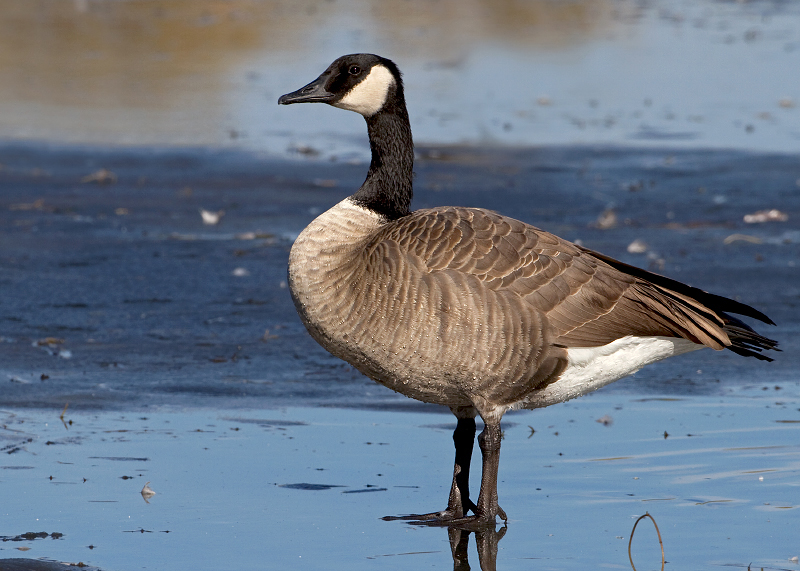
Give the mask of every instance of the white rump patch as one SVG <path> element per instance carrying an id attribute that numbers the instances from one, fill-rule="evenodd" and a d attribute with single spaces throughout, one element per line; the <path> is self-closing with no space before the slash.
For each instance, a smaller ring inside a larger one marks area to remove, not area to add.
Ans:
<path id="1" fill-rule="evenodd" d="M 703 348 L 704 346 L 682 338 L 662 337 L 643 337 L 627 336 L 604 346 L 587 348 L 568 348 L 568 366 L 559 379 L 542 390 L 531 395 L 522 406 L 528 408 L 538 408 L 565 401 L 591 392 L 619 379 L 634 373 L 646 365 L 665 358 Z"/>
<path id="2" fill-rule="evenodd" d="M 379 111 L 385 105 L 389 89 L 395 82 L 394 76 L 384 65 L 374 65 L 366 77 L 355 86 L 340 100 L 331 105 L 344 109 L 354 111 L 361 114 L 365 117 L 370 117 Z"/>

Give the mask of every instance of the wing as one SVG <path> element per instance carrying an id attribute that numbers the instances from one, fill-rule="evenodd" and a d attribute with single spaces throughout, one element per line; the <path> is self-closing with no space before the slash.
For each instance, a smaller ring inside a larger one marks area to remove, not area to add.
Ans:
<path id="1" fill-rule="evenodd" d="M 757 353 L 764 348 L 774 348 L 776 343 L 761 336 L 725 311 L 742 314 L 771 323 L 764 315 L 745 305 L 627 265 L 578 246 L 525 223 L 486 210 L 448 207 L 417 211 L 387 227 L 379 239 L 395 242 L 399 252 L 428 271 L 432 280 L 453 280 L 448 275 L 454 273 L 474 277 L 481 286 L 502 296 L 518 297 L 525 301 L 523 311 L 536 313 L 548 330 L 539 333 L 558 347 L 587 347 L 604 345 L 627 335 L 681 337 L 717 349 L 729 347 L 738 353 L 765 358 Z"/>

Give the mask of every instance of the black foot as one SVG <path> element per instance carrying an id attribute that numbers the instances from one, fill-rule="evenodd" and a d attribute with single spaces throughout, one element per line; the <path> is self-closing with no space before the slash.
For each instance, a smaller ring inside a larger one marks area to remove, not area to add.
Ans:
<path id="1" fill-rule="evenodd" d="M 463 511 L 446 510 L 425 514 L 412 514 L 401 516 L 386 516 L 381 519 L 385 521 L 406 521 L 413 525 L 419 525 L 435 527 L 447 527 L 465 530 L 483 530 L 487 528 L 492 528 L 497 525 L 496 520 L 498 516 L 505 522 L 507 521 L 506 513 L 497 505 L 494 514 L 482 514 L 477 512 L 477 506 L 470 501 L 470 509 L 475 515 L 465 516 Z"/>
<path id="2" fill-rule="evenodd" d="M 421 525 L 435 527 L 445 527 L 471 531 L 477 531 L 489 528 L 493 529 L 497 524 L 497 519 L 498 515 L 502 519 L 504 523 L 507 522 L 507 517 L 504 511 L 498 506 L 496 514 L 485 514 L 477 513 L 471 516 L 453 517 L 448 518 L 444 517 L 420 518 L 408 522 L 413 525 Z M 438 515 L 436 514 L 427 514 L 430 515 Z"/>
<path id="3" fill-rule="evenodd" d="M 448 526 L 448 522 L 463 519 L 464 513 L 468 510 L 475 512 L 477 508 L 473 501 L 467 500 L 466 505 L 464 509 L 447 509 L 439 512 L 435 512 L 424 514 L 409 514 L 401 516 L 385 516 L 380 519 L 387 521 L 407 521 L 414 523 L 440 522 L 438 525 Z M 430 525 L 437 525 L 436 523 Z"/>

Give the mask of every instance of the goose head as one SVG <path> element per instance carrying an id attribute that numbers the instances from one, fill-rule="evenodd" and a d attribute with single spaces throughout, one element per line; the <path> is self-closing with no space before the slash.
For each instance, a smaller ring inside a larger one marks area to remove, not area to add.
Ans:
<path id="1" fill-rule="evenodd" d="M 320 102 L 359 113 L 367 119 L 384 110 L 390 110 L 393 102 L 403 103 L 402 82 L 401 75 L 397 67 L 392 61 L 373 54 L 352 54 L 338 58 L 315 80 L 296 91 L 284 95 L 279 98 L 278 103 L 284 105 L 300 103 Z"/>

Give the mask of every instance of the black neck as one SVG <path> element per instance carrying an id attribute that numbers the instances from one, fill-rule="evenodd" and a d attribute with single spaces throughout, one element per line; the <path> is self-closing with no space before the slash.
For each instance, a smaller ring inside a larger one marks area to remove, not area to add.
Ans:
<path id="1" fill-rule="evenodd" d="M 365 181 L 359 190 L 352 197 L 355 202 L 380 214 L 390 220 L 397 219 L 410 213 L 410 204 L 413 192 L 412 187 L 414 150 L 409 119 L 405 104 L 402 98 L 394 98 L 380 111 L 374 115 L 366 118 L 372 155 L 370 167 Z"/>

